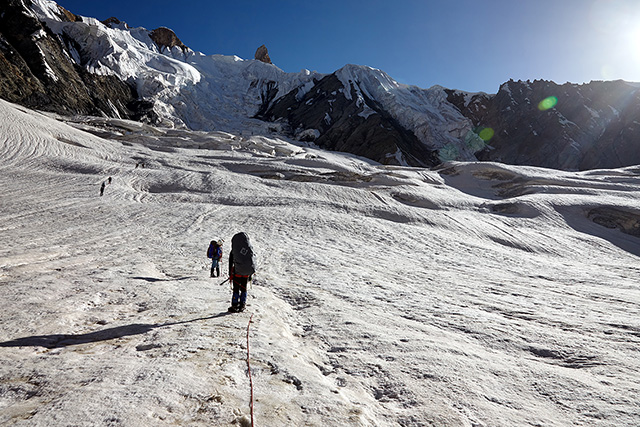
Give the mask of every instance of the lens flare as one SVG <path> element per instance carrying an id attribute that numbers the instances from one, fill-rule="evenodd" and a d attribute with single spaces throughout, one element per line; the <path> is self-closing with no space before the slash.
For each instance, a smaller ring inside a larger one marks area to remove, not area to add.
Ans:
<path id="1" fill-rule="evenodd" d="M 601 67 L 601 77 L 606 80 L 614 80 L 616 75 L 616 71 L 614 67 L 608 64 L 606 64 Z"/>
<path id="2" fill-rule="evenodd" d="M 538 105 L 538 109 L 541 111 L 545 111 L 555 107 L 558 101 L 558 98 L 554 96 L 550 96 L 541 101 Z"/>
<path id="3" fill-rule="evenodd" d="M 495 132 L 492 128 L 486 127 L 481 129 L 478 133 L 478 135 L 483 141 L 487 142 L 492 139 L 495 133 Z"/>
<path id="4" fill-rule="evenodd" d="M 441 161 L 444 162 L 455 160 L 457 160 L 459 156 L 459 152 L 458 148 L 454 145 L 450 143 L 445 146 L 438 151 L 438 156 Z"/>

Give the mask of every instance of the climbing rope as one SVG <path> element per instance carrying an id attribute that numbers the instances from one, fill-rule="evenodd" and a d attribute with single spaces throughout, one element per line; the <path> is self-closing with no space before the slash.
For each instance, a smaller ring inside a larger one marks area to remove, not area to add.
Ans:
<path id="1" fill-rule="evenodd" d="M 254 395 L 252 377 L 251 373 L 250 360 L 249 336 L 249 329 L 252 322 L 253 315 L 252 313 L 248 323 L 247 330 L 247 366 L 248 374 L 250 385 L 250 403 L 251 425 L 253 427 L 254 425 Z"/>

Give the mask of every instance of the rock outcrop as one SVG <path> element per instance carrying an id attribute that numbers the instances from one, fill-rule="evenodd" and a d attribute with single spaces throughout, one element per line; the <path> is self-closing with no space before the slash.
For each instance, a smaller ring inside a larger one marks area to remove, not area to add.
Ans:
<path id="1" fill-rule="evenodd" d="M 165 27 L 161 27 L 152 31 L 149 36 L 158 46 L 161 50 L 164 48 L 170 49 L 177 46 L 184 52 L 188 49 L 177 36 L 173 31 Z"/>
<path id="2" fill-rule="evenodd" d="M 82 18 L 72 13 L 66 9 L 58 5 L 58 8 L 61 14 L 64 15 L 69 22 L 77 22 L 82 21 Z"/>
<path id="3" fill-rule="evenodd" d="M 263 43 L 256 51 L 255 55 L 255 59 L 268 64 L 272 64 L 272 62 L 268 53 L 268 50 L 264 44 Z"/>
<path id="4" fill-rule="evenodd" d="M 129 28 L 127 24 L 126 23 L 119 20 L 119 19 L 115 17 L 111 17 L 103 21 L 101 21 L 104 25 L 109 27 L 116 26 L 124 25 L 125 28 Z"/>

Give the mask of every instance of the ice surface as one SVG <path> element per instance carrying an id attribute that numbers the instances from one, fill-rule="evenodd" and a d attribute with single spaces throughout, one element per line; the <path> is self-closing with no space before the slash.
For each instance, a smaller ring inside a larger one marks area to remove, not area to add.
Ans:
<path id="1" fill-rule="evenodd" d="M 0 101 L 0 324 L 0 424 L 21 426 L 94 425 L 150 426 L 246 424 L 249 413 L 249 382 L 246 376 L 246 330 L 252 313 L 250 359 L 254 383 L 256 425 L 403 426 L 637 426 L 640 422 L 638 401 L 640 325 L 640 167 L 573 173 L 492 163 L 451 163 L 439 170 L 383 166 L 352 156 L 299 146 L 281 138 L 223 132 L 199 132 L 153 127 L 129 121 L 99 118 L 57 119 Z M 227 316 L 230 289 L 208 276 L 207 245 L 212 238 L 225 238 L 225 256 L 231 236 L 241 230 L 250 235 L 261 266 L 251 287 L 248 311 Z M 100 198 L 99 187 L 109 177 L 114 178 Z"/>

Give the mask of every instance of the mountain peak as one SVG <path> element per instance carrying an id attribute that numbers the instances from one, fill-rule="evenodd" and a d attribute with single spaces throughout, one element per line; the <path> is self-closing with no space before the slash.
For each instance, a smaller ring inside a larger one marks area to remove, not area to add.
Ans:
<path id="1" fill-rule="evenodd" d="M 268 53 L 268 50 L 264 44 L 263 43 L 256 51 L 255 55 L 255 59 L 268 64 L 272 64 L 272 62 Z"/>

